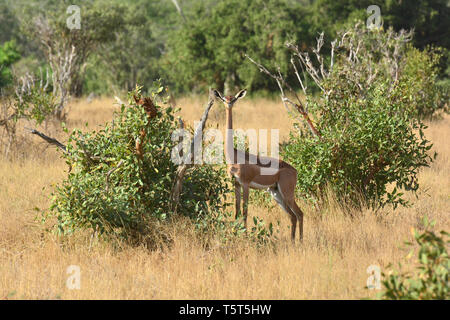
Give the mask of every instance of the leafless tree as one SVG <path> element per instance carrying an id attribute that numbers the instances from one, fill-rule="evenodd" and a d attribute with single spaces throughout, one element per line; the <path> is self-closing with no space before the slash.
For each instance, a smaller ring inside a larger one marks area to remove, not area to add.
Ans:
<path id="1" fill-rule="evenodd" d="M 48 22 L 49 21 L 45 18 L 41 16 L 35 19 L 35 25 L 39 39 L 45 50 L 44 50 L 51 68 L 52 70 L 53 94 L 58 99 L 58 103 L 54 111 L 54 115 L 60 120 L 63 120 L 66 116 L 64 108 L 68 101 L 69 97 L 71 82 L 75 73 L 75 66 L 77 63 L 77 54 L 74 46 L 66 43 L 63 39 L 58 39 Z"/>

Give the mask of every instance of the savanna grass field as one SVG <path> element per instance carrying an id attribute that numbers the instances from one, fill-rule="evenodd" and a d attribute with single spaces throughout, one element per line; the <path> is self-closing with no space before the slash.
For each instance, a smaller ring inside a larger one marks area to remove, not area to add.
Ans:
<path id="1" fill-rule="evenodd" d="M 231 246 L 224 246 L 219 243 L 204 248 L 188 218 L 176 218 L 173 224 L 164 227 L 173 240 L 170 246 L 150 250 L 144 246 L 116 245 L 93 238 L 88 232 L 62 238 L 47 231 L 37 218 L 36 208 L 47 210 L 52 187 L 67 175 L 68 168 L 54 147 L 24 131 L 19 132 L 24 145 L 19 150 L 15 162 L 3 158 L 0 163 L 0 290 L 1 299 L 357 299 L 376 296 L 377 290 L 366 290 L 369 265 L 379 266 L 382 273 L 390 262 L 396 267 L 398 262 L 407 270 L 415 267 L 415 260 L 406 258 L 408 252 L 403 245 L 404 241 L 414 241 L 412 229 L 423 230 L 423 217 L 436 221 L 435 230 L 448 230 L 450 226 L 450 147 L 448 140 L 450 133 L 450 117 L 445 115 L 439 119 L 427 122 L 426 136 L 435 144 L 430 152 L 437 152 L 437 157 L 430 167 L 421 169 L 419 176 L 420 187 L 417 197 L 412 194 L 407 196 L 412 206 L 393 209 L 388 207 L 374 212 L 367 209 L 354 215 L 341 209 L 330 194 L 327 207 L 318 213 L 307 203 L 297 200 L 305 214 L 303 243 L 292 245 L 290 241 L 289 218 L 278 206 L 269 209 L 250 204 L 249 221 L 255 215 L 276 226 L 278 240 L 275 247 L 259 248 L 245 240 L 233 242 Z M 249 98 L 241 101 L 234 110 L 235 128 L 280 129 L 280 142 L 286 139 L 293 122 L 279 100 Z M 99 129 L 106 121 L 111 121 L 113 112 L 119 108 L 113 98 L 99 98 L 87 103 L 86 98 L 70 102 L 66 124 L 69 129 L 81 126 L 84 130 Z M 188 96 L 177 100 L 181 115 L 190 125 L 201 116 L 207 98 Z M 81 286 L 79 290 L 70 290 L 66 285 L 70 265 L 79 266 L 81 271 Z M 217 103 L 211 112 L 208 127 L 223 129 L 224 108 Z M 56 124 L 48 123 L 45 131 L 63 141 L 66 136 Z"/>
<path id="2" fill-rule="evenodd" d="M 181 317 L 265 316 L 273 318 L 290 307 L 298 319 L 307 313 L 295 300 L 450 300 L 449 272 L 450 192 L 450 0 L 79 0 L 0 0 L 0 304 L 17 304 L 2 300 L 153 300 L 144 314 L 155 316 L 154 307 Z M 315 308 L 313 314 L 336 311 L 336 307 Z M 219 300 L 225 310 L 210 307 Z M 63 312 L 87 310 L 70 306 Z M 39 311 L 15 306 L 14 312 L 25 310 Z M 227 306 L 223 300 L 240 301 Z M 354 308 L 342 308 L 348 315 Z"/>

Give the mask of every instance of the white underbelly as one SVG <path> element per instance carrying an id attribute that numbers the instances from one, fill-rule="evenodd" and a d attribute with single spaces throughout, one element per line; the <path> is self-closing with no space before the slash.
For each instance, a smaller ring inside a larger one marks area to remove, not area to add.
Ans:
<path id="1" fill-rule="evenodd" d="M 274 185 L 264 185 L 253 182 L 252 182 L 248 185 L 252 188 L 257 189 L 266 189 Z"/>
<path id="2" fill-rule="evenodd" d="M 271 187 L 275 185 L 273 184 L 267 185 L 259 184 L 255 182 L 250 182 L 249 185 L 250 188 L 259 189 L 266 189 Z M 243 184 L 239 177 L 237 176 L 235 176 L 236 180 L 242 185 Z"/>

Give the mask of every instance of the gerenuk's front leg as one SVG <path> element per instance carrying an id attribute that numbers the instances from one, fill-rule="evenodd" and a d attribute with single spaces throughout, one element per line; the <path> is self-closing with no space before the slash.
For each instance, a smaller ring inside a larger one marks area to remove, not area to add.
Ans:
<path id="1" fill-rule="evenodd" d="M 249 185 L 244 184 L 243 187 L 243 210 L 244 226 L 246 230 L 247 228 L 247 222 L 248 208 L 249 190 Z"/>
<path id="2" fill-rule="evenodd" d="M 235 179 L 235 219 L 239 219 L 238 218 L 240 214 L 241 193 L 241 186 Z"/>

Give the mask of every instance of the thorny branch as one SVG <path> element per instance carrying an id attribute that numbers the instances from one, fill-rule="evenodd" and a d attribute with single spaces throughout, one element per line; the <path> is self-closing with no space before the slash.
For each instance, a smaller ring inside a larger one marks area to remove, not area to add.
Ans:
<path id="1" fill-rule="evenodd" d="M 70 153 L 67 148 L 67 146 L 57 140 L 57 139 L 50 137 L 43 133 L 35 129 L 27 128 L 25 126 L 25 130 L 29 131 L 30 133 L 38 136 L 42 139 L 48 143 L 57 147 L 64 151 L 66 153 Z M 78 143 L 80 143 L 81 149 L 80 153 L 84 154 L 88 162 L 93 165 L 93 164 L 101 162 L 111 162 L 115 161 L 115 159 L 106 157 L 106 158 L 98 156 L 93 155 L 89 152 L 87 151 L 85 146 L 83 142 L 82 141 Z"/>

